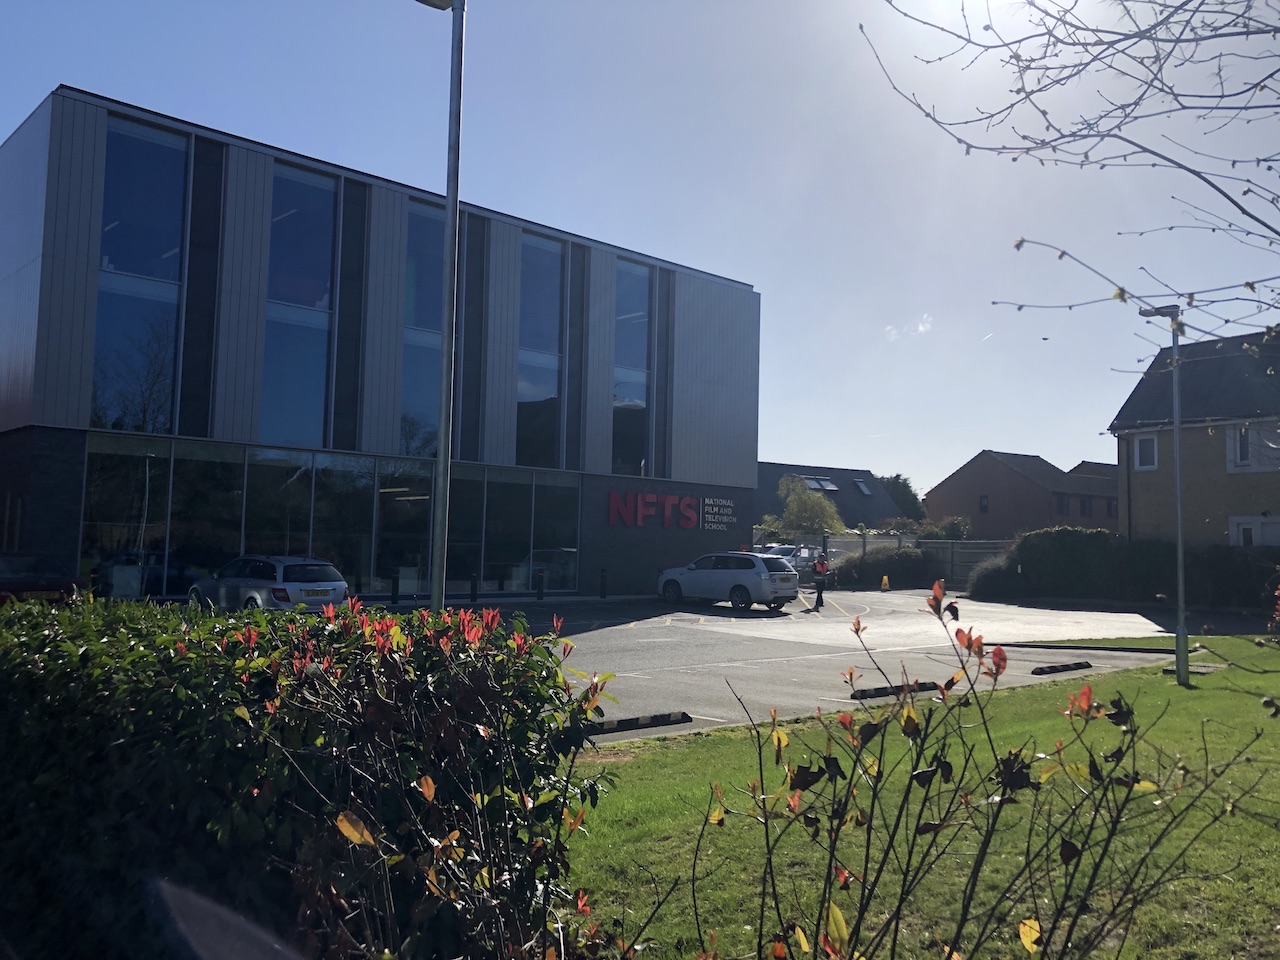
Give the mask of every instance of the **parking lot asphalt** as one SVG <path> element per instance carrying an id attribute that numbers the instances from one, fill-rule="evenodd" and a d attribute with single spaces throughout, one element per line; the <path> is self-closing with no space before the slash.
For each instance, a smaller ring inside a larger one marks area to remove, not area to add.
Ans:
<path id="1" fill-rule="evenodd" d="M 606 730 L 618 722 L 623 729 L 602 735 L 604 740 L 686 732 L 769 718 L 770 709 L 787 719 L 842 710 L 886 694 L 904 682 L 942 683 L 959 669 L 958 651 L 945 626 L 925 610 L 925 590 L 883 592 L 828 592 L 823 610 L 813 610 L 811 591 L 776 614 L 758 607 L 741 613 L 724 604 L 683 604 L 671 607 L 656 599 L 514 601 L 503 605 L 503 614 L 523 610 L 533 630 L 549 630 L 553 614 L 563 617 L 562 635 L 575 643 L 565 665 L 584 674 L 615 674 L 606 689 L 618 702 L 606 704 Z M 1172 661 L 1173 613 L 1169 607 L 1099 610 L 985 603 L 960 598 L 958 625 L 983 635 L 988 648 L 1000 643 L 1008 653 L 1008 668 L 999 683 L 1005 687 Z M 1188 614 L 1188 632 L 1251 633 L 1262 631 L 1263 617 L 1218 613 L 1216 627 Z M 1090 640 L 1160 636 L 1169 641 L 1166 652 L 1091 648 Z M 856 616 L 864 629 L 861 641 L 850 629 Z M 1071 642 L 1070 648 L 1037 645 Z"/>

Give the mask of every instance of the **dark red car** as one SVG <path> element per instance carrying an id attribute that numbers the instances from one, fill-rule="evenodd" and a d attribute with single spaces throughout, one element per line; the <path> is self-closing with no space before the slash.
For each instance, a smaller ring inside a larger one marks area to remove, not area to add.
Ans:
<path id="1" fill-rule="evenodd" d="M 50 602 L 66 601 L 80 592 L 82 586 L 73 578 L 49 572 L 49 564 L 41 558 L 28 555 L 0 554 L 0 606 L 9 602 L 33 600 L 44 600 Z"/>

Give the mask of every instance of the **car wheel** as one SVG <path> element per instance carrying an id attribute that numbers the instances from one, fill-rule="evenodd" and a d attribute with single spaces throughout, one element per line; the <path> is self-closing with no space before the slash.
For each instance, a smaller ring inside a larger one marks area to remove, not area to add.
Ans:
<path id="1" fill-rule="evenodd" d="M 749 610 L 753 603 L 749 590 L 745 586 L 739 585 L 730 590 L 729 598 L 732 605 L 735 610 Z"/>
<path id="2" fill-rule="evenodd" d="M 245 610 L 251 610 L 258 609 L 260 605 L 258 601 L 255 597 L 251 596 L 246 599 L 244 606 Z"/>
<path id="3" fill-rule="evenodd" d="M 787 601 L 785 600 L 775 600 L 767 603 L 766 606 L 771 611 L 780 611 L 785 605 Z"/>
<path id="4" fill-rule="evenodd" d="M 674 604 L 680 603 L 683 597 L 680 585 L 675 580 L 669 580 L 664 583 L 662 593 L 663 598 L 667 603 Z"/>
<path id="5" fill-rule="evenodd" d="M 198 590 L 194 589 L 191 589 L 188 594 L 188 604 L 198 607 L 202 607 L 203 603 L 202 598 Z"/>

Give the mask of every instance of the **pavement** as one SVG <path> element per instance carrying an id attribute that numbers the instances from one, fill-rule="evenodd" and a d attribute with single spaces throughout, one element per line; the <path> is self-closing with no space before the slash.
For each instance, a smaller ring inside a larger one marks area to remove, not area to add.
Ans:
<path id="1" fill-rule="evenodd" d="M 549 630 L 553 614 L 564 618 L 563 635 L 575 643 L 566 665 L 587 675 L 614 673 L 606 689 L 619 702 L 607 704 L 603 740 L 695 731 L 767 718 L 771 709 L 784 719 L 809 716 L 892 695 L 903 682 L 941 683 L 957 671 L 960 662 L 950 633 L 925 608 L 926 590 L 880 592 L 827 591 L 823 609 L 814 610 L 810 590 L 778 614 L 758 608 L 739 613 L 726 604 L 685 604 L 672 608 L 656 598 L 517 600 L 502 603 L 503 614 L 522 610 L 535 632 Z M 1003 645 L 1009 662 L 1000 686 L 1024 685 L 1067 676 L 1091 676 L 1172 659 L 1175 612 L 1166 605 L 1120 606 L 1099 610 L 1080 604 L 993 604 L 974 601 L 957 596 L 961 627 L 984 635 L 986 646 Z M 1214 633 L 1259 633 L 1266 627 L 1263 614 L 1213 610 Z M 1169 640 L 1166 650 L 1100 648 L 1089 641 L 1119 637 L 1160 637 Z M 1188 632 L 1197 636 L 1209 622 L 1203 612 L 1188 612 Z M 862 641 L 849 629 L 856 616 L 864 627 Z M 856 679 L 851 687 L 844 677 L 848 670 Z"/>

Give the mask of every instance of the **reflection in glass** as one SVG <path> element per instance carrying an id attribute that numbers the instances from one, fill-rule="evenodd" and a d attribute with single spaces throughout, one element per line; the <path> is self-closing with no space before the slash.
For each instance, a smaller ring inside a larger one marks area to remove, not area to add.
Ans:
<path id="1" fill-rule="evenodd" d="M 264 356 L 264 378 L 262 386 L 258 439 L 265 443 L 307 447 L 324 447 L 325 439 L 326 390 L 330 337 L 330 314 L 273 303 L 268 303 Z"/>
<path id="2" fill-rule="evenodd" d="M 329 561 L 337 567 L 347 582 L 352 595 L 361 595 L 371 588 L 372 537 L 374 513 L 374 462 L 372 458 L 317 453 L 315 464 L 315 486 L 311 554 Z"/>
<path id="3" fill-rule="evenodd" d="M 443 289 L 444 234 L 443 214 L 437 208 L 413 203 L 409 209 L 405 296 L 403 324 L 402 388 L 400 453 L 416 457 L 435 457 L 439 425 L 441 324 Z"/>
<path id="4" fill-rule="evenodd" d="M 613 453 L 613 474 L 646 475 L 649 439 L 648 398 L 649 394 L 651 305 L 651 272 L 649 268 L 619 259 L 616 270 Z"/>
<path id="5" fill-rule="evenodd" d="M 107 131 L 100 264 L 103 272 L 116 272 L 174 282 L 181 280 L 183 223 L 186 192 L 187 137 L 110 116 Z"/>
<path id="6" fill-rule="evenodd" d="M 517 403 L 516 462 L 522 465 L 555 467 L 560 466 L 561 372 L 563 303 L 563 248 L 561 243 L 526 233 L 522 238 Z"/>
<path id="7" fill-rule="evenodd" d="M 126 276 L 101 273 L 98 297 L 90 425 L 98 428 L 148 433 L 171 433 L 174 394 L 174 374 L 178 312 L 178 286 Z"/>
<path id="8" fill-rule="evenodd" d="M 537 590 L 537 575 L 543 576 L 543 586 L 547 591 L 576 589 L 578 576 L 578 518 L 579 486 L 577 476 L 539 473 L 536 477 L 534 492 L 533 537 L 531 557 L 532 576 L 531 589 Z"/>
<path id="9" fill-rule="evenodd" d="M 277 163 L 274 167 L 268 291 L 268 300 L 329 312 L 331 308 L 330 298 L 333 261 L 335 182 L 329 177 Z"/>
<path id="10" fill-rule="evenodd" d="M 464 593 L 470 590 L 472 577 L 480 578 L 482 537 L 485 519 L 484 474 L 482 469 L 455 466 L 451 472 L 450 485 L 448 537 L 446 556 L 445 588 L 448 593 Z"/>
<path id="11" fill-rule="evenodd" d="M 165 441 L 89 434 L 80 566 L 80 575 L 91 584 L 96 596 L 121 598 L 165 595 L 176 587 L 166 589 L 165 536 L 168 514 L 169 464 L 169 443 Z"/>
<path id="12" fill-rule="evenodd" d="M 430 594 L 429 563 L 431 549 L 430 534 L 432 515 L 431 503 L 433 476 L 431 464 L 411 461 L 381 461 L 379 465 L 377 530 L 375 543 L 376 566 L 372 589 L 373 593 L 392 593 L 397 591 L 401 597 Z"/>
<path id="13" fill-rule="evenodd" d="M 312 455 L 290 451 L 250 449 L 248 453 L 244 548 L 246 553 L 289 555 L 305 555 L 310 549 L 311 504 L 312 496 Z"/>
<path id="14" fill-rule="evenodd" d="M 437 454 L 437 442 L 439 426 L 440 377 L 441 369 L 440 334 L 412 328 L 404 328 L 400 450 L 402 454 L 415 457 L 434 458 Z"/>
<path id="15" fill-rule="evenodd" d="M 490 471 L 486 491 L 484 522 L 484 570 L 482 588 L 485 592 L 527 592 L 530 587 L 530 539 L 532 519 L 532 478 L 530 474 L 504 471 Z"/>
<path id="16" fill-rule="evenodd" d="M 245 450 L 240 446 L 176 441 L 174 449 L 172 509 L 169 539 L 170 568 L 178 574 L 177 587 L 171 575 L 168 592 L 175 595 L 184 594 L 196 580 L 217 570 L 239 554 L 243 511 Z"/>
<path id="17" fill-rule="evenodd" d="M 274 167 L 267 317 L 264 351 L 264 377 L 258 439 L 266 443 L 312 447 L 324 447 L 332 322 L 331 296 L 334 250 L 335 181 L 331 178 L 278 163 Z"/>
<path id="18" fill-rule="evenodd" d="M 527 466 L 556 467 L 560 465 L 560 358 L 521 349 L 518 367 L 516 457 L 517 464 Z"/>

